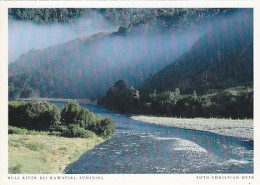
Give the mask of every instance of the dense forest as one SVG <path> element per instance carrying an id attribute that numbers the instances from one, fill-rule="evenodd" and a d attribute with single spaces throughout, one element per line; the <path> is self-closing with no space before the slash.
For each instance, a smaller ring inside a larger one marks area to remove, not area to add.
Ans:
<path id="1" fill-rule="evenodd" d="M 30 97 L 30 96 L 70 98 L 90 98 L 95 99 L 98 94 L 104 94 L 109 87 L 118 79 L 122 79 L 135 86 L 140 85 L 142 81 L 174 61 L 178 55 L 182 54 L 192 41 L 187 42 L 187 46 L 177 47 L 178 51 L 171 51 L 172 41 L 165 36 L 156 40 L 150 41 L 152 36 L 147 33 L 147 37 L 141 33 L 140 38 L 146 39 L 149 56 L 145 56 L 142 51 L 144 47 L 142 39 L 138 42 L 131 42 L 132 38 L 127 35 L 131 35 L 135 27 L 142 27 L 142 31 L 147 30 L 152 30 L 156 27 L 161 29 L 162 33 L 167 30 L 177 30 L 180 32 L 191 29 L 195 26 L 217 19 L 222 16 L 230 14 L 238 9 L 19 9 L 11 8 L 9 12 L 10 19 L 25 21 L 30 21 L 36 24 L 46 25 L 47 24 L 75 22 L 80 18 L 88 18 L 94 11 L 101 14 L 110 22 L 115 25 L 119 26 L 118 32 L 114 33 L 101 33 L 84 38 L 80 38 L 73 41 L 55 46 L 42 50 L 38 50 L 32 49 L 28 52 L 22 55 L 16 62 L 9 64 L 9 99 L 15 99 L 22 97 Z M 161 53 L 157 56 L 151 54 L 156 52 L 156 47 L 160 42 L 161 38 L 161 47 L 165 47 L 165 52 Z M 122 51 L 119 49 L 118 53 L 111 51 L 110 43 L 117 45 L 117 47 L 127 49 Z M 124 38 L 121 42 L 117 42 L 123 32 L 125 32 Z M 129 56 L 128 50 L 134 50 L 134 54 Z M 101 58 L 99 53 L 105 50 L 108 54 L 101 54 Z M 105 69 L 99 69 L 98 65 L 103 65 Z M 103 60 L 107 64 L 100 64 Z M 88 80 L 96 76 L 95 80 Z M 103 79 L 112 79 L 107 82 Z M 98 54 L 93 56 L 94 52 Z M 169 43 L 165 44 L 166 40 Z M 111 59 L 115 61 L 110 62 Z M 108 63 L 114 63 L 113 65 Z"/>
<path id="2" fill-rule="evenodd" d="M 80 38 L 44 49 L 37 50 L 33 49 L 19 57 L 17 61 L 9 64 L 9 100 L 30 97 L 79 98 L 87 98 L 98 99 L 98 104 L 105 106 L 110 109 L 126 113 L 138 113 L 185 117 L 212 117 L 253 118 L 253 14 L 252 9 L 9 9 L 10 19 L 22 21 L 30 21 L 36 25 L 65 24 L 76 22 L 80 18 L 91 17 L 93 11 L 99 13 L 112 24 L 118 26 L 118 30 L 114 32 L 104 32 Z"/>
<path id="3" fill-rule="evenodd" d="M 21 134 L 22 132 L 41 131 L 49 132 L 49 134 L 54 135 L 68 137 L 78 137 L 87 138 L 92 136 L 95 134 L 101 137 L 106 138 L 111 137 L 114 133 L 114 122 L 108 118 L 102 119 L 90 112 L 86 109 L 81 107 L 76 101 L 69 101 L 59 110 L 56 106 L 44 101 L 31 100 L 30 102 L 9 102 L 9 134 Z"/>

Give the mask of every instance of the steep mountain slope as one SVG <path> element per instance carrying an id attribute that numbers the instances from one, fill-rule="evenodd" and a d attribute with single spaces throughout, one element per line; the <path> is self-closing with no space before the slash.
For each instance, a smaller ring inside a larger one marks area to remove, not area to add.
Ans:
<path id="1" fill-rule="evenodd" d="M 250 10 L 223 20 L 209 27 L 207 32 L 197 41 L 191 49 L 173 63 L 151 77 L 145 80 L 141 87 L 143 92 L 151 92 L 156 89 L 158 91 L 172 90 L 176 88 L 180 88 L 182 92 L 186 92 L 189 93 L 195 90 L 200 94 L 208 92 L 213 89 L 222 89 L 238 85 L 245 85 L 253 83 L 253 12 Z"/>
<path id="2" fill-rule="evenodd" d="M 9 65 L 9 83 L 15 87 L 19 86 L 22 92 L 25 86 L 30 87 L 32 93 L 26 93 L 20 92 L 24 97 L 29 96 L 33 94 L 38 96 L 47 97 L 85 98 L 90 98 L 104 93 L 113 83 L 119 79 L 123 79 L 130 85 L 137 86 L 150 75 L 157 72 L 190 48 L 199 36 L 199 32 L 189 37 L 190 33 L 185 33 L 178 36 L 173 32 L 160 30 L 144 33 L 137 28 L 128 33 L 122 34 L 117 32 L 113 33 L 100 33 L 87 37 L 81 38 L 62 44 L 54 46 L 41 50 L 32 50 L 20 57 L 18 61 Z M 178 47 L 175 46 L 179 39 L 183 40 L 189 38 L 187 42 L 183 43 Z"/>

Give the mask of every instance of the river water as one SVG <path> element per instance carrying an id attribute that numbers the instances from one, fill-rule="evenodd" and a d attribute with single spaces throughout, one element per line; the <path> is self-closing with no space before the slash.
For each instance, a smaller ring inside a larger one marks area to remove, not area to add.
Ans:
<path id="1" fill-rule="evenodd" d="M 145 123 L 133 120 L 128 117 L 131 115 L 119 114 L 93 106 L 86 106 L 82 106 L 103 118 L 108 117 L 115 121 L 115 135 L 110 139 L 91 150 L 86 152 L 75 162 L 66 168 L 65 173 L 70 174 L 146 174 L 165 173 L 169 174 L 190 173 L 253 173 L 253 150 L 244 142 L 240 139 L 204 132 L 173 128 Z M 63 104 L 55 104 L 59 107 Z"/>

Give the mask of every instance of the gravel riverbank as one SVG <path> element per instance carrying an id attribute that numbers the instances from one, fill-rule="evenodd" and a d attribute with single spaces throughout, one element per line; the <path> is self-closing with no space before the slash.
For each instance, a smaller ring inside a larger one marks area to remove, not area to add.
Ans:
<path id="1" fill-rule="evenodd" d="M 167 126 L 171 127 L 187 129 L 202 131 L 210 132 L 222 135 L 243 138 L 246 140 L 253 140 L 253 119 L 243 120 L 221 119 L 210 118 L 210 119 L 199 118 L 189 119 L 177 118 L 163 117 L 145 116 L 139 115 L 137 116 L 131 116 L 131 119 L 148 123 Z"/>

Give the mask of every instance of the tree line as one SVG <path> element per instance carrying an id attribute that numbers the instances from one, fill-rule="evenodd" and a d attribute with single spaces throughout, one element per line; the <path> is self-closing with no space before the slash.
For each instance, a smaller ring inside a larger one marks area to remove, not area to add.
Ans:
<path id="1" fill-rule="evenodd" d="M 226 118 L 253 118 L 253 88 L 248 86 L 246 87 L 240 86 L 223 90 L 219 90 L 213 93 L 198 96 L 195 90 L 192 94 L 181 94 L 181 90 L 177 88 L 173 91 L 169 91 L 157 92 L 156 90 L 148 94 L 140 92 L 132 87 L 128 88 L 124 81 L 121 80 L 116 82 L 114 86 L 109 89 L 104 97 L 99 96 L 98 100 L 98 104 L 123 113 L 129 113 L 148 114 L 164 116 L 183 117 L 187 118 L 202 117 L 211 118 L 209 117 Z"/>
<path id="2" fill-rule="evenodd" d="M 13 19 L 25 21 L 30 21 L 37 24 L 65 23 L 75 22 L 79 18 L 86 17 L 90 17 L 94 11 L 99 13 L 112 24 L 120 26 L 120 31 L 129 31 L 133 27 L 140 25 L 145 25 L 146 28 L 152 27 L 155 23 L 163 28 L 175 28 L 179 29 L 184 27 L 187 28 L 195 24 L 199 24 L 207 20 L 216 18 L 218 16 L 227 15 L 237 10 L 236 9 L 228 8 L 161 8 L 101 8 L 97 9 L 75 8 L 9 8 L 8 11 L 9 17 Z"/>
<path id="3" fill-rule="evenodd" d="M 111 137 L 114 133 L 114 122 L 109 118 L 102 119 L 92 113 L 87 109 L 80 106 L 78 102 L 74 101 L 69 101 L 59 110 L 54 104 L 50 104 L 45 101 L 32 100 L 28 102 L 9 102 L 9 125 L 14 127 L 23 128 L 30 130 L 41 131 L 46 131 L 50 132 L 55 135 L 63 136 L 68 137 L 78 137 L 87 138 L 92 136 L 95 134 L 101 137 L 106 138 Z M 10 132 L 15 132 L 12 128 Z"/>

